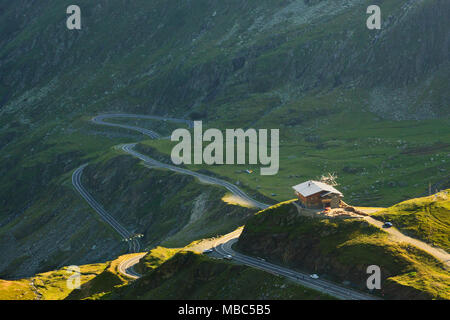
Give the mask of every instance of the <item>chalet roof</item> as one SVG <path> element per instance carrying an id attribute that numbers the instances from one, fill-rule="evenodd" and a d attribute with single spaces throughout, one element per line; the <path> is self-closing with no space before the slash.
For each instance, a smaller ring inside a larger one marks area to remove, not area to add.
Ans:
<path id="1" fill-rule="evenodd" d="M 343 194 L 332 186 L 322 182 L 311 180 L 305 182 L 298 185 L 292 187 L 295 191 L 301 194 L 302 196 L 307 197 L 314 194 L 324 191 L 328 192 L 328 194 L 336 194 L 342 196 L 343 196 Z"/>

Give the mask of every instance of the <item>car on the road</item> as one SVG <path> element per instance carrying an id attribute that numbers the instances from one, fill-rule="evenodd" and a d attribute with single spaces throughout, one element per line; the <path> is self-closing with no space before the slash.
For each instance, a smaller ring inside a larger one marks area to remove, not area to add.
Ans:
<path id="1" fill-rule="evenodd" d="M 313 279 L 319 279 L 319 276 L 316 274 L 312 274 L 309 276 Z"/>
<path id="2" fill-rule="evenodd" d="M 213 249 L 205 249 L 203 252 L 203 254 L 212 253 L 213 251 Z"/>
<path id="3" fill-rule="evenodd" d="M 225 255 L 224 258 L 228 260 L 232 260 L 233 257 L 230 255 Z"/>
<path id="4" fill-rule="evenodd" d="M 385 228 L 389 228 L 393 226 L 394 225 L 390 222 L 385 222 L 382 227 Z"/>

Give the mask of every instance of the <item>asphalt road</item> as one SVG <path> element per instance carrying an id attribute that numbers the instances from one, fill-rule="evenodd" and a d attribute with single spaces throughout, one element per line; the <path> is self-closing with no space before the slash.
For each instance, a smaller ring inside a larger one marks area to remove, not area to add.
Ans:
<path id="1" fill-rule="evenodd" d="M 151 130 L 139 127 L 128 125 L 109 122 L 105 121 L 105 119 L 124 118 L 145 119 L 154 120 L 167 121 L 184 124 L 191 128 L 193 127 L 193 121 L 181 119 L 172 118 L 156 116 L 144 115 L 122 114 L 101 114 L 91 119 L 92 122 L 101 125 L 116 127 L 127 129 L 139 132 L 150 137 L 153 139 L 163 138 L 159 134 Z"/>
<path id="2" fill-rule="evenodd" d="M 309 274 L 296 271 L 264 261 L 265 260 L 244 255 L 233 250 L 232 245 L 238 241 L 242 230 L 238 230 L 219 240 L 219 242 L 215 244 L 214 250 L 221 256 L 232 256 L 232 260 L 273 274 L 285 277 L 304 286 L 343 300 L 380 300 L 379 298 L 350 289 L 341 286 L 325 280 L 319 279 L 312 279 Z"/>
<path id="3" fill-rule="evenodd" d="M 270 205 L 259 202 L 250 197 L 235 185 L 221 179 L 215 178 L 176 166 L 160 162 L 147 156 L 141 154 L 134 150 L 133 149 L 136 144 L 127 144 L 122 147 L 122 150 L 140 159 L 149 165 L 166 169 L 180 173 L 190 175 L 198 178 L 203 182 L 218 185 L 224 187 L 237 196 L 252 204 L 255 208 L 263 209 L 268 208 Z M 134 126 L 113 123 L 105 121 L 106 119 L 123 118 L 148 119 L 174 122 L 185 124 L 193 128 L 193 121 L 165 117 L 144 115 L 126 114 L 102 114 L 92 118 L 91 121 L 96 124 L 122 128 L 137 131 L 154 139 L 162 138 L 159 134 L 151 130 L 146 129 Z"/>
<path id="4" fill-rule="evenodd" d="M 135 144 L 127 144 L 122 146 L 122 150 L 137 158 L 141 159 L 146 164 L 151 166 L 166 169 L 183 174 L 194 176 L 203 182 L 218 185 L 224 187 L 237 196 L 241 198 L 255 207 L 261 209 L 267 209 L 270 205 L 262 203 L 254 199 L 249 196 L 235 185 L 223 180 L 186 169 L 172 165 L 160 162 L 154 159 L 140 153 L 134 150 Z"/>
<path id="5" fill-rule="evenodd" d="M 133 237 L 132 233 L 127 230 L 104 209 L 92 196 L 83 186 L 81 182 L 81 178 L 83 171 L 88 164 L 84 164 L 73 172 L 72 177 L 72 183 L 75 188 L 91 207 L 97 212 L 101 219 L 109 225 L 121 236 L 124 241 L 127 241 L 129 248 L 129 252 L 139 252 L 141 248 L 140 241 L 136 238 L 134 238 L 130 241 L 129 239 Z M 121 269 L 119 265 L 119 271 L 125 275 L 134 278 L 141 276 L 135 272 L 131 267 L 139 261 L 132 257 L 132 260 L 134 264 L 129 261 L 122 262 L 123 265 Z M 128 270 L 126 269 L 131 268 Z"/>
<path id="6" fill-rule="evenodd" d="M 146 252 L 135 256 L 129 259 L 124 260 L 119 264 L 118 269 L 119 272 L 133 279 L 137 279 L 141 277 L 142 275 L 136 272 L 133 267 L 140 261 L 140 259 L 146 255 Z"/>
<path id="7" fill-rule="evenodd" d="M 239 230 L 221 238 L 221 243 L 215 243 L 214 250 L 223 257 L 231 255 L 234 261 L 247 265 L 281 276 L 283 276 L 307 287 L 323 292 L 340 299 L 350 300 L 375 300 L 379 298 L 352 290 L 331 282 L 318 279 L 313 279 L 307 274 L 296 271 L 272 264 L 260 259 L 258 259 L 235 252 L 231 247 L 238 239 L 242 230 Z M 269 205 L 260 202 L 252 198 L 235 185 L 223 180 L 169 164 L 163 163 L 140 153 L 134 150 L 135 144 L 127 144 L 122 146 L 123 151 L 141 160 L 146 164 L 150 166 L 166 169 L 183 174 L 194 176 L 203 182 L 218 185 L 224 187 L 237 196 L 252 204 L 256 207 L 262 209 L 267 209 Z M 158 133 L 150 130 L 137 127 L 107 122 L 106 119 L 113 118 L 132 118 L 151 119 L 167 121 L 173 121 L 187 124 L 192 128 L 192 122 L 186 120 L 151 116 L 146 116 L 126 114 L 103 114 L 93 118 L 91 121 L 97 124 L 123 128 L 136 131 L 146 135 L 153 139 L 157 139 L 161 137 Z M 74 185 L 87 202 L 98 212 L 100 216 L 118 232 L 123 237 L 129 237 L 130 233 L 117 223 L 87 192 L 81 185 L 80 176 L 86 164 L 75 171 L 72 179 Z M 141 277 L 132 268 L 144 254 L 123 261 L 119 267 L 119 271 L 133 278 Z M 132 248 L 129 249 L 136 251 L 136 247 Z"/>

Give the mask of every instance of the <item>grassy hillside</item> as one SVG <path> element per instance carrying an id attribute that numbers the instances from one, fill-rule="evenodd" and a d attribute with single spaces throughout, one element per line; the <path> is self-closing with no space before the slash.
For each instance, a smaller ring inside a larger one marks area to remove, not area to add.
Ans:
<path id="1" fill-rule="evenodd" d="M 70 295 L 72 291 L 67 285 L 67 281 L 73 273 L 68 271 L 67 267 L 65 267 L 60 269 L 39 274 L 30 278 L 19 280 L 8 281 L 0 280 L 0 300 L 60 300 L 64 299 Z M 84 265 L 80 266 L 81 277 L 80 282 L 82 286 L 104 272 L 108 266 L 107 262 L 98 264 Z"/>
<path id="2" fill-rule="evenodd" d="M 426 191 L 430 182 L 436 182 L 438 188 L 449 184 L 450 159 L 448 155 L 450 145 L 443 142 L 450 139 L 449 120 L 393 123 L 381 122 L 366 114 L 348 109 L 344 111 L 345 102 L 342 102 L 340 114 L 328 119 L 330 123 L 315 129 L 312 137 L 306 128 L 278 125 L 273 128 L 281 128 L 280 163 L 279 174 L 272 176 L 259 176 L 260 165 L 187 165 L 190 170 L 207 170 L 212 173 L 225 178 L 234 183 L 238 181 L 245 188 L 256 191 L 267 197 L 280 201 L 285 201 L 293 197 L 292 186 L 310 179 L 316 179 L 326 172 L 334 172 L 338 174 L 339 189 L 344 193 L 346 202 L 356 205 L 375 206 L 387 206 L 419 195 Z M 175 144 L 167 140 L 155 141 L 148 140 L 141 142 L 142 150 L 152 148 L 158 152 L 148 153 L 156 156 L 160 153 L 166 155 L 166 161 L 170 161 L 170 153 Z M 255 173 L 251 175 L 245 173 L 245 169 L 252 169 Z M 437 138 L 441 142 L 430 142 Z"/>
<path id="3" fill-rule="evenodd" d="M 29 279 L 10 281 L 0 280 L 0 300 L 47 300 L 114 299 L 286 299 L 333 299 L 328 296 L 273 275 L 247 267 L 239 266 L 220 260 L 212 259 L 193 252 L 189 247 L 176 249 L 159 247 L 150 251 L 140 262 L 142 271 L 146 275 L 131 283 L 119 273 L 117 268 L 122 260 L 128 258 L 133 255 L 124 255 L 108 263 L 81 266 L 81 290 L 69 290 L 66 285 L 69 274 L 65 268 L 37 275 Z"/>
<path id="4" fill-rule="evenodd" d="M 300 286 L 282 278 L 248 267 L 235 265 L 231 263 L 213 259 L 191 252 L 180 252 L 130 285 L 116 289 L 108 295 L 103 296 L 104 299 L 187 299 L 191 300 L 204 299 L 224 300 L 231 299 L 247 300 L 254 299 L 331 299 L 330 297 Z"/>
<path id="5" fill-rule="evenodd" d="M 116 288 L 119 288 L 128 284 L 130 279 L 119 272 L 119 267 L 120 263 L 124 260 L 132 257 L 137 254 L 128 254 L 119 257 L 116 259 L 107 263 L 103 271 L 82 284 L 79 290 L 74 290 L 70 292 L 70 294 L 63 298 L 69 300 L 78 300 L 85 299 L 91 297 L 100 297 L 108 293 Z"/>
<path id="6" fill-rule="evenodd" d="M 140 161 L 127 155 L 121 155 L 105 159 L 86 168 L 85 174 L 82 181 L 87 188 L 99 202 L 125 226 L 133 232 L 144 234 L 143 242 L 145 246 L 151 247 L 161 243 L 168 246 L 183 247 L 196 240 L 230 232 L 243 224 L 256 210 L 228 204 L 221 199 L 229 192 L 223 188 L 208 184 L 204 184 L 195 178 L 165 170 L 150 169 L 140 163 Z"/>
<path id="7" fill-rule="evenodd" d="M 431 196 L 409 200 L 398 204 L 385 210 L 379 211 L 373 215 L 375 218 L 393 222 L 396 227 L 404 233 L 444 249 L 448 252 L 450 251 L 450 188 Z"/>
<path id="8" fill-rule="evenodd" d="M 171 258 L 178 253 L 184 249 L 182 248 L 167 248 L 158 246 L 147 253 L 140 261 L 136 266 L 136 270 L 138 270 L 143 274 L 147 273 L 157 268 L 166 261 Z"/>
<path id="9" fill-rule="evenodd" d="M 358 219 L 326 219 L 306 217 L 298 214 L 296 209 L 292 203 L 286 202 L 260 212 L 246 224 L 242 235 L 237 245 L 239 251 L 312 273 L 317 273 L 323 278 L 327 278 L 337 282 L 344 283 L 357 289 L 367 291 L 366 284 L 367 276 L 366 269 L 369 265 L 380 265 L 382 276 L 382 289 L 375 293 L 390 299 L 449 299 L 450 274 L 441 263 L 427 253 L 413 246 L 392 241 L 386 233 L 362 220 Z"/>
<path id="10" fill-rule="evenodd" d="M 0 300 L 33 300 L 37 298 L 37 295 L 33 291 L 30 285 L 30 281 L 26 279 L 22 280 L 16 280 L 12 281 L 0 280 Z"/>
<path id="11" fill-rule="evenodd" d="M 204 184 L 191 177 L 162 170 L 152 170 L 144 166 L 137 160 L 112 147 L 102 154 L 85 169 L 82 179 L 83 184 L 99 203 L 131 232 L 144 234 L 142 241 L 143 248 L 163 243 L 172 246 L 184 246 L 195 240 L 229 232 L 242 225 L 254 210 L 226 203 L 222 199 L 227 193 L 226 189 Z M 66 264 L 82 264 L 110 260 L 117 256 L 126 252 L 126 245 L 114 231 L 100 219 L 75 190 L 71 182 L 71 171 L 59 178 L 55 179 L 42 197 L 19 216 L 0 227 L 0 246 L 3 258 L 0 263 L 0 270 L 2 278 L 30 276 L 34 273 L 57 269 Z M 30 249 L 30 243 L 35 244 Z"/>
<path id="12" fill-rule="evenodd" d="M 75 290 L 71 289 L 66 285 L 69 278 L 73 273 L 68 271 L 68 267 L 41 273 L 29 278 L 8 281 L 4 280 L 0 280 L 0 300 L 78 300 L 93 296 L 98 297 L 108 293 L 116 287 L 127 285 L 130 279 L 120 273 L 118 269 L 119 264 L 125 259 L 132 257 L 133 253 L 118 257 L 117 259 L 103 263 L 84 265 L 79 266 L 81 274 L 80 282 L 81 288 Z"/>
<path id="13" fill-rule="evenodd" d="M 162 172 L 148 172 L 135 163 L 125 161 L 111 148 L 120 143 L 141 141 L 143 137 L 131 132 L 92 125 L 87 121 L 95 114 L 106 111 L 167 115 L 204 120 L 208 126 L 224 129 L 241 127 L 279 128 L 281 133 L 281 171 L 276 177 L 243 174 L 247 166 L 198 167 L 240 184 L 247 191 L 281 201 L 292 197 L 290 186 L 329 171 L 337 171 L 346 202 L 358 205 L 389 205 L 424 193 L 430 183 L 439 188 L 449 184 L 449 79 L 448 20 L 450 4 L 447 0 L 398 1 L 340 0 L 306 1 L 302 0 L 222 1 L 203 0 L 187 2 L 159 0 L 152 1 L 80 0 L 77 4 L 82 8 L 83 30 L 69 32 L 65 26 L 67 0 L 33 1 L 0 1 L 0 208 L 0 276 L 29 276 L 66 265 L 110 260 L 123 252 L 124 247 L 110 230 L 93 217 L 91 210 L 70 186 L 70 173 L 85 162 L 96 163 L 87 168 L 87 184 L 100 201 L 131 230 L 144 232 L 151 246 L 165 238 L 166 245 L 181 246 L 194 239 L 226 231 L 240 224 L 247 213 L 218 201 L 223 195 L 223 190 L 198 185 L 190 179 Z M 381 5 L 384 19 L 382 31 L 369 31 L 366 27 L 366 7 L 375 3 Z M 137 121 L 141 125 L 156 127 L 162 134 L 170 133 L 174 126 Z M 167 155 L 171 147 L 165 142 L 144 142 Z M 186 212 L 200 208 L 204 202 L 205 213 L 199 221 Z"/>

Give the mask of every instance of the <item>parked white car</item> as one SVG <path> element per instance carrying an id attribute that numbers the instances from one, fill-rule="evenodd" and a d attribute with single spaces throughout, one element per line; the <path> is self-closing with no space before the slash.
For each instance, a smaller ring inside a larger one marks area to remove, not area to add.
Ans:
<path id="1" fill-rule="evenodd" d="M 319 276 L 316 274 L 312 274 L 309 276 L 313 279 L 319 279 Z"/>

